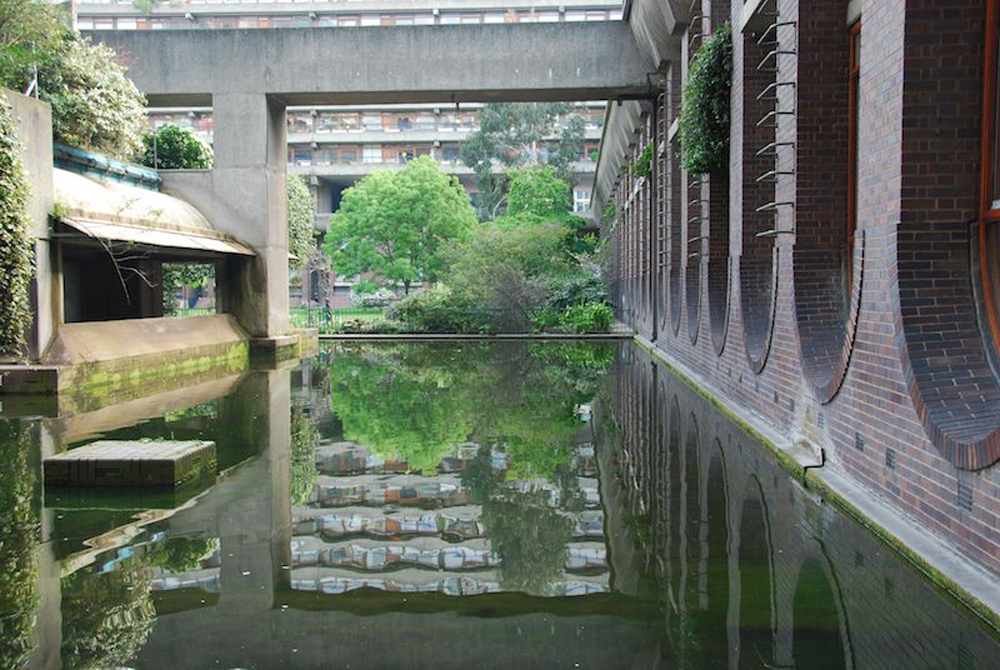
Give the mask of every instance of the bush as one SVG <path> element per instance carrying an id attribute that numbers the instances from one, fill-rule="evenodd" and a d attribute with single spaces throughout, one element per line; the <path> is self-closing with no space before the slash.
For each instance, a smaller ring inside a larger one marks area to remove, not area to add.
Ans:
<path id="1" fill-rule="evenodd" d="M 607 288 L 604 283 L 599 277 L 592 275 L 575 274 L 567 277 L 561 277 L 553 281 L 549 290 L 549 305 L 558 312 L 562 312 L 571 306 L 586 303 L 608 303 L 609 299 Z"/>
<path id="2" fill-rule="evenodd" d="M 385 334 L 389 335 L 410 333 L 413 330 L 405 324 L 394 320 L 382 319 L 352 319 L 343 321 L 335 330 L 335 332 L 346 334 Z"/>
<path id="3" fill-rule="evenodd" d="M 561 314 L 560 325 L 569 332 L 582 333 L 608 332 L 614 319 L 614 314 L 611 308 L 605 303 L 595 303 L 578 304 L 570 307 Z"/>
<path id="4" fill-rule="evenodd" d="M 706 40 L 691 63 L 688 81 L 684 89 L 679 122 L 679 133 L 683 165 L 692 174 L 718 173 L 728 171 L 730 120 L 730 96 L 732 73 L 732 45 L 730 24 L 726 23 L 719 31 Z"/>
<path id="5" fill-rule="evenodd" d="M 155 169 L 210 169 L 213 164 L 214 156 L 212 148 L 195 135 L 192 130 L 173 124 L 167 124 L 151 132 L 145 133 L 142 138 L 143 150 L 140 160 L 142 164 Z"/>
<path id="6" fill-rule="evenodd" d="M 468 333 L 489 332 L 491 328 L 490 312 L 479 305 L 467 296 L 459 294 L 448 289 L 435 287 L 408 296 L 390 305 L 386 315 L 388 320 L 402 323 L 412 332 L 439 333 Z"/>
<path id="7" fill-rule="evenodd" d="M 397 296 L 392 290 L 385 288 L 376 288 L 373 290 L 363 290 L 363 288 L 356 288 L 351 292 L 350 299 L 352 307 L 368 309 L 382 309 L 388 306 Z"/>

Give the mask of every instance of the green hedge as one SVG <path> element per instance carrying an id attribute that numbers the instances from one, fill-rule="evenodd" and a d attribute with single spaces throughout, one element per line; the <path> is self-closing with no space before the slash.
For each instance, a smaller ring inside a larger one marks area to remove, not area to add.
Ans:
<path id="1" fill-rule="evenodd" d="M 33 273 L 33 241 L 30 218 L 27 209 L 30 193 L 21 158 L 21 147 L 11 113 L 11 109 L 5 98 L 0 95 L 0 355 L 23 355 L 26 332 L 31 323 L 28 289 Z"/>
<path id="2" fill-rule="evenodd" d="M 730 95 L 732 75 L 732 40 L 730 24 L 726 24 L 706 40 L 691 63 L 688 80 L 684 88 L 679 123 L 679 133 L 683 165 L 692 174 L 718 173 L 728 171 L 730 123 Z"/>

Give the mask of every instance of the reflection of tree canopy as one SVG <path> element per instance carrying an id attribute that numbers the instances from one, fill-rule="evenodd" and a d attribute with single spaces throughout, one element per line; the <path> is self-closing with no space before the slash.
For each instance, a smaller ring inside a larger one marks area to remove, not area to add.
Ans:
<path id="1" fill-rule="evenodd" d="M 159 567 L 168 572 L 177 573 L 197 569 L 201 566 L 202 561 L 212 555 L 220 546 L 219 538 L 200 539 L 179 537 L 177 538 L 169 538 L 157 544 L 149 553 L 146 564 L 151 567 Z"/>
<path id="2" fill-rule="evenodd" d="M 37 541 L 38 521 L 32 506 L 34 477 L 28 461 L 30 443 L 28 434 L 18 420 L 0 420 L 0 668 L 19 668 L 25 666 L 32 648 L 32 628 L 38 603 L 36 588 L 36 568 L 33 554 Z"/>
<path id="3" fill-rule="evenodd" d="M 613 346 L 584 343 L 460 343 L 407 343 L 343 346 L 333 360 L 332 406 L 344 425 L 344 436 L 376 451 L 380 456 L 404 459 L 415 469 L 432 471 L 452 447 L 470 439 L 482 444 L 503 445 L 512 466 L 511 477 L 553 477 L 559 465 L 567 462 L 572 453 L 573 437 L 582 424 L 576 412 L 577 405 L 591 400 L 614 354 Z"/>
<path id="4" fill-rule="evenodd" d="M 291 473 L 290 496 L 293 504 L 298 505 L 304 504 L 308 501 L 313 490 L 317 475 L 315 449 L 319 441 L 319 434 L 317 425 L 303 407 L 293 407 L 291 419 L 291 450 L 290 461 Z"/>
<path id="5" fill-rule="evenodd" d="M 572 535 L 572 522 L 561 511 L 546 505 L 544 491 L 523 492 L 507 487 L 500 497 L 484 502 L 482 518 L 493 550 L 499 555 L 501 584 L 506 588 L 540 596 L 553 595 L 552 586 L 562 577 L 567 553 L 566 546 Z"/>
<path id="6" fill-rule="evenodd" d="M 151 600 L 149 579 L 140 558 L 136 555 L 120 563 L 115 569 L 107 573 L 95 574 L 82 570 L 62 579 L 62 637 L 61 656 L 64 669 L 92 669 L 123 666 L 130 659 L 134 657 L 145 642 L 155 622 L 155 611 Z"/>

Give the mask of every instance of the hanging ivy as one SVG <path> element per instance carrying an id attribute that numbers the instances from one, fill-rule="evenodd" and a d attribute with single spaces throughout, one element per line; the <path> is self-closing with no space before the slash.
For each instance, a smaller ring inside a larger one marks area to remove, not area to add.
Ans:
<path id="1" fill-rule="evenodd" d="M 646 145 L 642 153 L 637 160 L 635 164 L 635 176 L 650 180 L 652 173 L 653 144 L 651 143 Z"/>
<path id="2" fill-rule="evenodd" d="M 718 173 L 728 171 L 730 124 L 730 95 L 732 75 L 732 45 L 731 28 L 728 22 L 701 45 L 690 66 L 688 80 L 684 89 L 679 122 L 679 133 L 683 165 L 691 174 Z"/>
<path id="3" fill-rule="evenodd" d="M 31 323 L 28 289 L 33 273 L 33 240 L 30 218 L 27 209 L 30 193 L 21 158 L 21 146 L 17 136 L 10 106 L 4 97 L 0 95 L 0 355 L 22 355 L 24 350 L 26 332 Z"/>

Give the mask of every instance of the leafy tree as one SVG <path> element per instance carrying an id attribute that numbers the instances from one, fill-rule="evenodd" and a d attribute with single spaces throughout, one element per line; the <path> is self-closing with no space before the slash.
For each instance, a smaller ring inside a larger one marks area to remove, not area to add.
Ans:
<path id="1" fill-rule="evenodd" d="M 176 291 L 185 286 L 192 287 L 205 287 L 210 280 L 214 279 L 215 271 L 214 265 L 206 263 L 164 263 L 162 267 L 162 295 L 164 314 L 169 315 L 176 314 L 177 310 L 174 298 Z"/>
<path id="2" fill-rule="evenodd" d="M 37 78 L 37 95 L 52 106 L 54 139 L 59 142 L 128 159 L 137 155 L 142 148 L 141 136 L 145 121 L 145 98 L 126 76 L 126 70 L 113 50 L 71 32 L 59 9 L 49 7 L 41 0 L 0 0 L 0 85 L 25 92 Z"/>
<path id="3" fill-rule="evenodd" d="M 140 159 L 141 164 L 157 169 L 208 169 L 212 167 L 214 157 L 212 148 L 189 129 L 173 124 L 168 124 L 143 135 L 143 152 Z"/>
<path id="4" fill-rule="evenodd" d="M 339 210 L 333 219 L 325 241 L 325 247 L 338 274 L 349 276 L 372 272 L 382 281 L 403 285 L 407 294 L 413 281 L 436 282 L 444 267 L 443 246 L 448 241 L 465 238 L 477 222 L 467 194 L 455 177 L 445 175 L 431 157 L 420 157 L 411 161 L 400 171 L 375 171 L 344 192 Z"/>
<path id="5" fill-rule="evenodd" d="M 456 293 L 474 301 L 493 313 L 496 327 L 507 332 L 530 329 L 532 312 L 544 304 L 548 294 L 546 277 L 569 268 L 564 251 L 565 229 L 555 224 L 521 225 L 508 226 L 497 223 L 486 225 L 474 236 L 451 245 L 448 252 L 450 266 L 445 283 Z"/>
<path id="6" fill-rule="evenodd" d="M 0 354 L 16 354 L 22 351 L 26 331 L 31 322 L 28 290 L 33 271 L 33 237 L 27 207 L 30 193 L 21 158 L 21 145 L 18 140 L 8 103 L 0 95 Z"/>
<path id="7" fill-rule="evenodd" d="M 315 223 L 316 202 L 305 181 L 300 175 L 288 175 L 286 182 L 287 198 L 288 228 L 290 260 L 289 264 L 292 269 L 298 269 L 310 259 L 316 247 L 314 227 Z"/>
<path id="8" fill-rule="evenodd" d="M 528 166 L 508 171 L 509 185 L 506 214 L 496 220 L 503 225 L 516 225 L 546 223 L 555 223 L 565 227 L 569 234 L 565 237 L 565 249 L 571 254 L 589 254 L 596 245 L 596 237 L 581 235 L 587 222 L 572 213 L 571 189 L 568 183 L 560 178 L 553 166 Z"/>
<path id="9" fill-rule="evenodd" d="M 142 147 L 142 132 L 145 122 L 145 98 L 126 76 L 126 68 L 119 63 L 117 54 L 105 45 L 91 44 L 87 38 L 76 38 L 68 41 L 56 64 L 50 71 L 39 74 L 40 97 L 52 105 L 54 139 L 70 145 L 105 153 L 119 158 L 132 158 Z"/>
<path id="10" fill-rule="evenodd" d="M 571 105 L 563 103 L 488 103 L 481 108 L 479 115 L 480 129 L 474 133 L 461 146 L 462 161 L 475 172 L 475 182 L 479 192 L 479 206 L 481 219 L 492 219 L 507 190 L 508 180 L 506 174 L 496 172 L 497 168 L 509 169 L 531 164 L 551 166 L 562 180 L 568 184 L 574 184 L 572 165 L 581 149 L 584 135 L 584 120 L 578 115 L 570 116 L 557 139 L 542 150 L 542 142 L 555 136 L 558 117 L 572 111 Z"/>
<path id="11" fill-rule="evenodd" d="M 37 0 L 0 0 L 0 84 L 24 92 L 34 76 L 35 69 L 44 70 L 50 67 L 63 48 L 63 43 L 69 36 L 68 22 L 58 6 Z"/>

